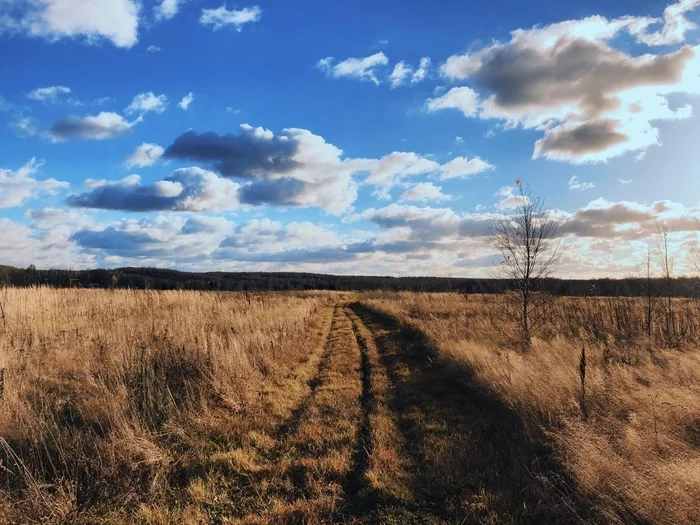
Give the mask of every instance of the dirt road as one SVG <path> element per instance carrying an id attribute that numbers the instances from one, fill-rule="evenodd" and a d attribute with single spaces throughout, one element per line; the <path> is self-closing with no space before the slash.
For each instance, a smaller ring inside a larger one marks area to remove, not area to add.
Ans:
<path id="1" fill-rule="evenodd" d="M 442 363 L 440 356 L 421 333 L 401 325 L 389 316 L 356 302 L 340 303 L 322 313 L 323 343 L 312 349 L 304 372 L 267 393 L 270 397 L 290 395 L 290 408 L 280 414 L 278 422 L 271 431 L 254 435 L 240 453 L 249 459 L 237 462 L 235 493 L 229 494 L 231 505 L 217 513 L 215 522 L 228 523 L 581 523 L 575 512 L 559 499 L 550 497 L 532 477 L 542 470 L 542 452 L 529 443 L 515 415 L 471 386 L 467 372 Z"/>

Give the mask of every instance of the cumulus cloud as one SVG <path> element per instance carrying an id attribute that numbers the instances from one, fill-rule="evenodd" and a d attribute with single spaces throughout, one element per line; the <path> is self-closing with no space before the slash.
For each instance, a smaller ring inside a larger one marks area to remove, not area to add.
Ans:
<path id="1" fill-rule="evenodd" d="M 37 256 L 39 252 L 40 244 L 33 236 L 33 230 L 29 227 L 6 218 L 0 218 L 0 257 L 2 257 L 3 263 L 20 267 L 27 267 L 29 264 L 37 264 Z"/>
<path id="2" fill-rule="evenodd" d="M 237 32 L 241 32 L 245 24 L 253 23 L 259 21 L 261 17 L 262 11 L 259 6 L 248 7 L 238 10 L 229 10 L 223 5 L 215 9 L 203 9 L 200 19 L 201 25 L 211 25 L 215 31 L 228 26 L 233 26 Z"/>
<path id="3" fill-rule="evenodd" d="M 558 212 L 562 225 L 562 230 L 565 235 L 603 239 L 617 239 L 630 241 L 648 238 L 656 233 L 658 221 L 669 222 L 672 232 L 697 232 L 697 218 L 700 214 L 700 207 L 688 208 L 680 204 L 667 201 L 658 201 L 648 205 L 626 201 L 616 202 L 611 202 L 604 199 L 598 199 L 593 201 L 586 206 L 570 214 L 563 212 Z"/>
<path id="4" fill-rule="evenodd" d="M 19 1 L 0 3 L 0 32 L 21 33 L 36 37 L 42 37 L 52 41 L 67 37 L 82 37 L 89 43 L 95 43 L 105 39 L 109 40 L 117 47 L 130 47 L 137 43 L 140 3 L 134 0 L 94 0 L 87 2 L 83 0 L 17 0 Z"/>
<path id="5" fill-rule="evenodd" d="M 577 176 L 572 176 L 568 183 L 569 190 L 574 191 L 582 191 L 594 188 L 595 186 L 593 183 L 581 181 Z"/>
<path id="6" fill-rule="evenodd" d="M 396 64 L 389 78 L 391 82 L 391 88 L 394 89 L 410 81 L 411 85 L 423 81 L 427 76 L 431 61 L 430 57 L 423 57 L 420 61 L 418 68 L 414 70 L 404 60 Z"/>
<path id="7" fill-rule="evenodd" d="M 29 220 L 31 227 L 34 231 L 34 237 L 40 241 L 41 246 L 44 250 L 51 249 L 69 261 L 71 258 L 81 260 L 80 256 L 74 253 L 72 244 L 69 239 L 76 230 L 93 226 L 92 218 L 78 210 L 48 207 L 41 209 L 29 209 L 25 214 L 25 218 Z"/>
<path id="8" fill-rule="evenodd" d="M 137 212 L 162 211 L 197 212 L 230 210 L 238 207 L 238 184 L 230 180 L 221 178 L 212 172 L 196 167 L 176 169 L 171 176 L 151 184 L 142 184 L 140 176 L 131 176 L 117 182 L 90 181 L 89 185 L 93 188 L 90 192 L 69 196 L 66 202 L 71 207 L 88 208 Z"/>
<path id="9" fill-rule="evenodd" d="M 152 112 L 159 113 L 163 113 L 167 106 L 167 97 L 164 95 L 156 95 L 152 92 L 150 92 L 137 94 L 130 104 L 125 110 L 127 114 Z"/>
<path id="10" fill-rule="evenodd" d="M 292 222 L 285 225 L 279 222 L 265 219 L 252 219 L 236 226 L 232 231 L 229 236 L 224 239 L 213 256 L 219 259 L 246 261 L 278 261 L 297 262 L 317 259 L 320 249 L 327 252 L 341 248 L 341 242 L 339 236 L 333 231 L 309 222 Z"/>
<path id="11" fill-rule="evenodd" d="M 398 87 L 402 85 L 412 74 L 412 70 L 403 60 L 395 65 L 394 69 L 390 75 L 391 87 L 393 89 Z"/>
<path id="12" fill-rule="evenodd" d="M 267 204 L 278 205 L 317 206 L 333 213 L 339 213 L 351 206 L 357 196 L 357 185 L 352 177 L 353 168 L 351 163 L 341 158 L 342 151 L 308 130 L 292 128 L 284 129 L 279 135 L 263 128 L 243 124 L 238 135 L 225 135 L 188 131 L 176 139 L 165 151 L 165 158 L 191 160 L 206 164 L 223 176 L 248 181 L 241 189 L 241 202 L 254 205 Z"/>
<path id="13" fill-rule="evenodd" d="M 240 128 L 240 133 L 236 135 L 229 134 L 221 135 L 211 132 L 201 133 L 191 130 L 179 136 L 165 151 L 166 158 L 196 161 L 209 164 L 217 171 L 226 177 L 247 178 L 262 177 L 266 172 L 281 173 L 288 172 L 297 165 L 294 157 L 298 151 L 300 145 L 291 138 L 289 132 L 277 135 L 266 129 L 243 124 Z"/>
<path id="14" fill-rule="evenodd" d="M 163 49 L 159 46 L 155 45 L 150 45 L 147 47 L 147 51 L 150 52 L 158 52 L 162 50 Z"/>
<path id="15" fill-rule="evenodd" d="M 411 186 L 401 197 L 400 201 L 416 201 L 420 202 L 435 201 L 447 201 L 452 199 L 453 197 L 442 192 L 442 188 L 431 183 L 419 183 Z"/>
<path id="16" fill-rule="evenodd" d="M 178 107 L 184 111 L 186 111 L 194 100 L 194 93 L 190 92 L 182 98 L 178 104 Z"/>
<path id="17" fill-rule="evenodd" d="M 518 207 L 529 202 L 529 197 L 520 194 L 517 186 L 502 186 L 494 196 L 498 199 L 496 206 L 499 210 L 507 211 Z"/>
<path id="18" fill-rule="evenodd" d="M 369 173 L 366 182 L 378 188 L 376 194 L 379 198 L 390 199 L 389 190 L 399 183 L 404 178 L 417 175 L 437 173 L 440 169 L 440 164 L 432 160 L 413 152 L 393 152 L 379 159 L 367 159 L 354 161 L 358 169 L 365 170 Z"/>
<path id="19" fill-rule="evenodd" d="M 102 112 L 95 116 L 79 117 L 71 116 L 56 122 L 49 130 L 49 136 L 54 141 L 60 141 L 80 139 L 91 140 L 102 140 L 114 138 L 122 136 L 128 133 L 132 127 L 142 120 L 139 119 L 129 122 L 121 116 L 112 112 Z"/>
<path id="20" fill-rule="evenodd" d="M 61 95 L 70 94 L 72 89 L 64 86 L 50 86 L 48 87 L 37 88 L 27 93 L 27 98 L 37 101 L 56 103 Z"/>
<path id="21" fill-rule="evenodd" d="M 357 170 L 369 172 L 365 182 L 376 187 L 375 196 L 382 199 L 387 199 L 391 197 L 390 190 L 406 178 L 419 175 L 432 175 L 444 180 L 459 178 L 465 178 L 496 168 L 493 165 L 479 158 L 470 159 L 463 157 L 457 157 L 446 163 L 442 164 L 414 152 L 393 152 L 379 159 L 353 159 L 351 163 Z"/>
<path id="22" fill-rule="evenodd" d="M 39 197 L 43 195 L 52 195 L 61 190 L 69 187 L 68 183 L 56 180 L 52 178 L 44 180 L 37 180 L 34 176 L 42 165 L 42 163 L 33 158 L 23 166 L 16 170 L 0 168 L 0 208 L 4 208 L 15 207 L 23 205 L 27 200 Z"/>
<path id="23" fill-rule="evenodd" d="M 459 87 L 438 98 L 428 100 L 428 110 L 453 108 L 462 111 L 466 116 L 502 120 L 510 127 L 520 126 L 545 132 L 545 137 L 536 143 L 534 156 L 575 163 L 598 162 L 632 151 L 639 151 L 660 143 L 654 121 L 688 118 L 693 112 L 688 105 L 672 110 L 667 99 L 670 93 L 700 94 L 700 47 L 685 46 L 665 53 L 636 55 L 614 47 L 612 43 L 624 30 L 646 45 L 678 44 L 692 25 L 683 15 L 700 4 L 697 0 L 684 0 L 666 9 L 663 28 L 652 34 L 647 29 L 660 20 L 647 18 L 625 17 L 611 20 L 598 16 L 512 32 L 510 41 L 494 43 L 478 51 L 450 57 L 441 67 L 442 74 L 450 79 L 470 82 L 470 86 Z M 451 94 L 455 90 L 469 90 Z"/>
<path id="24" fill-rule="evenodd" d="M 417 83 L 423 81 L 427 76 L 429 68 L 431 64 L 431 59 L 428 57 L 422 57 L 418 67 L 413 74 L 411 78 L 411 83 Z"/>
<path id="25" fill-rule="evenodd" d="M 161 2 L 154 7 L 154 13 L 157 20 L 167 20 L 171 19 L 176 15 L 180 8 L 181 0 L 161 0 Z"/>
<path id="26" fill-rule="evenodd" d="M 592 154 L 609 151 L 615 147 L 629 141 L 630 137 L 616 130 L 621 126 L 618 121 L 606 119 L 600 119 L 582 123 L 564 124 L 547 131 L 544 137 L 536 142 L 533 158 L 545 157 L 557 160 L 570 160 Z"/>
<path id="27" fill-rule="evenodd" d="M 630 21 L 629 32 L 641 42 L 649 46 L 657 46 L 678 44 L 684 41 L 686 33 L 697 28 L 696 24 L 688 20 L 685 15 L 689 12 L 700 6 L 700 0 L 680 0 L 678 3 L 667 6 L 663 14 L 663 18 L 655 18 L 649 17 L 635 18 Z M 649 32 L 649 27 L 663 22 L 662 28 L 657 31 Z"/>
<path id="28" fill-rule="evenodd" d="M 495 166 L 484 160 L 479 157 L 470 159 L 466 157 L 457 157 L 442 166 L 440 170 L 440 179 L 445 180 L 459 178 L 466 178 L 488 171 L 495 169 Z"/>
<path id="29" fill-rule="evenodd" d="M 156 144 L 150 143 L 141 143 L 135 150 L 126 160 L 125 163 L 128 167 L 144 167 L 153 165 L 164 153 L 164 148 Z"/>
<path id="30" fill-rule="evenodd" d="M 378 86 L 381 82 L 377 77 L 377 69 L 388 64 L 389 60 L 387 56 L 381 51 L 370 56 L 362 58 L 349 58 L 333 65 L 334 57 L 327 57 L 318 61 L 317 66 L 329 76 L 336 78 L 345 77 L 371 81 Z"/>
<path id="31" fill-rule="evenodd" d="M 103 259 L 134 261 L 141 265 L 157 264 L 170 265 L 174 261 L 182 264 L 209 257 L 231 230 L 232 224 L 223 217 L 191 217 L 158 215 L 142 219 L 125 219 L 106 225 L 97 225 L 77 230 L 71 235 L 70 240 L 85 251 Z"/>
<path id="32" fill-rule="evenodd" d="M 468 87 L 454 87 L 442 96 L 428 100 L 426 106 L 429 111 L 435 111 L 443 109 L 456 109 L 460 111 L 467 117 L 472 117 L 476 115 L 479 107 L 479 98 L 477 93 L 472 89 Z"/>
<path id="33" fill-rule="evenodd" d="M 243 124 L 238 134 L 221 135 L 216 133 L 201 133 L 191 130 L 178 137 L 164 152 L 166 158 L 193 161 L 206 165 L 226 177 L 241 179 L 245 182 L 240 191 L 241 202 L 253 205 L 267 204 L 280 205 L 317 206 L 333 213 L 339 213 L 350 208 L 357 197 L 358 178 L 365 175 L 364 183 L 376 188 L 375 194 L 381 198 L 389 198 L 391 189 L 407 177 L 425 174 L 445 178 L 466 177 L 494 167 L 479 158 L 469 160 L 460 156 L 444 165 L 414 152 L 394 152 L 378 159 L 344 157 L 342 150 L 307 130 L 295 128 L 284 129 L 278 135 L 264 128 Z"/>
<path id="34" fill-rule="evenodd" d="M 418 207 L 413 205 L 392 204 L 380 209 L 371 208 L 355 216 L 355 219 L 367 220 L 386 230 L 397 230 L 400 235 L 395 240 L 400 238 L 415 242 L 428 242 L 428 246 L 435 247 L 439 244 L 450 245 L 460 238 L 482 238 L 489 237 L 495 216 L 491 214 L 460 214 L 449 208 Z"/>

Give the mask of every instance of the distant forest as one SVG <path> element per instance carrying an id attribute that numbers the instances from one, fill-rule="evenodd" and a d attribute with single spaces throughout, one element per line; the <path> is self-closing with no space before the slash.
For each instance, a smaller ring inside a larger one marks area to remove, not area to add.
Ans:
<path id="1" fill-rule="evenodd" d="M 47 285 L 55 287 L 110 288 L 123 288 L 169 290 L 177 289 L 233 291 L 276 291 L 309 290 L 363 291 L 374 290 L 479 293 L 497 293 L 503 289 L 505 281 L 490 279 L 431 277 L 398 277 L 344 276 L 308 273 L 222 272 L 195 273 L 155 268 L 136 268 L 98 269 L 78 271 L 68 270 L 38 270 L 33 266 L 23 269 L 0 265 L 0 285 L 26 286 Z M 548 290 L 558 295 L 642 296 L 647 294 L 647 280 L 634 278 L 606 279 L 587 280 L 551 279 L 547 281 Z M 677 278 L 672 281 L 672 295 L 679 297 L 700 297 L 700 278 Z M 660 279 L 654 279 L 651 284 L 654 295 L 666 294 L 666 284 Z"/>

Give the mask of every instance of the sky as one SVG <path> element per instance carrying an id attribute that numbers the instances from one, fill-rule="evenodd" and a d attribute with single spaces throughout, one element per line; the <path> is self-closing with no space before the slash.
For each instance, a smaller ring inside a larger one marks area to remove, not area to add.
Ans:
<path id="1" fill-rule="evenodd" d="M 559 277 L 631 276 L 639 273 L 640 261 L 660 222 L 670 225 L 676 274 L 691 273 L 691 253 L 700 246 L 700 172 L 697 147 L 700 127 L 700 0 L 593 0 L 560 3 L 550 0 L 328 1 L 117 0 L 0 0 L 0 264 L 57 268 L 152 266 L 194 271 L 294 271 L 378 275 L 491 276 L 497 261 L 490 233 L 495 219 L 518 203 L 516 178 L 550 206 L 561 232 Z"/>

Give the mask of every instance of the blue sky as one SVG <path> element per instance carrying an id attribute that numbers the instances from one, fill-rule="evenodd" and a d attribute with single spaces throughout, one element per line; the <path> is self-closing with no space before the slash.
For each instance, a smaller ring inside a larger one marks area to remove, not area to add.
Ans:
<path id="1" fill-rule="evenodd" d="M 204 0 L 0 0 L 0 263 L 75 268 L 145 265 L 197 270 L 279 270 L 402 275 L 489 276 L 494 259 L 488 228 L 498 211 L 516 203 L 514 181 L 519 177 L 550 203 L 563 230 L 561 276 L 628 275 L 636 273 L 640 255 L 660 220 L 672 225 L 677 273 L 688 273 L 699 241 L 700 189 L 696 146 L 700 123 L 696 115 L 700 93 L 700 0 L 654 1 L 521 2 L 516 0 L 415 2 L 227 2 Z"/>

